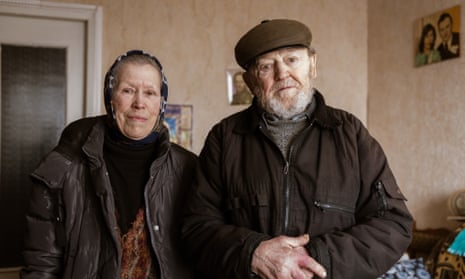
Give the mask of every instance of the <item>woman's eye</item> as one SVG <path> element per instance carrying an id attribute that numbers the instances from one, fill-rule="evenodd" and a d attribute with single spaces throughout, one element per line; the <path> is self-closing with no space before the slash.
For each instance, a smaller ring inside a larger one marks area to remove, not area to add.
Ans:
<path id="1" fill-rule="evenodd" d="M 134 90 L 130 88 L 123 88 L 122 91 L 122 93 L 130 94 L 134 92 Z"/>
<path id="2" fill-rule="evenodd" d="M 159 96 L 159 93 L 156 91 L 146 91 L 146 95 L 151 96 Z"/>

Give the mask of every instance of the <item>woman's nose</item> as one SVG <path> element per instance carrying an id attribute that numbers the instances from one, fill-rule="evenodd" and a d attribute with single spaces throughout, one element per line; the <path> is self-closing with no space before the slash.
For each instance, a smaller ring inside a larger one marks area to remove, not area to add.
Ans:
<path id="1" fill-rule="evenodd" d="M 143 105 L 143 96 L 142 91 L 138 90 L 134 95 L 133 104 L 133 106 L 138 107 L 144 106 Z"/>

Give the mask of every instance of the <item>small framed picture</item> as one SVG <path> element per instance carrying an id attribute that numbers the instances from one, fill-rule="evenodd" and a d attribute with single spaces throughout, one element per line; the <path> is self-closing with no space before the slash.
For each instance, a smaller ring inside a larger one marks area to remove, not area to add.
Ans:
<path id="1" fill-rule="evenodd" d="M 251 104 L 253 97 L 248 87 L 244 81 L 242 75 L 244 71 L 240 68 L 231 68 L 226 70 L 227 84 L 227 93 L 228 103 L 231 105 L 247 105 Z"/>
<path id="2" fill-rule="evenodd" d="M 165 114 L 165 118 L 164 120 L 165 124 L 169 130 L 170 137 L 170 141 L 178 144 L 184 147 L 190 151 L 192 147 L 193 115 L 193 105 L 167 104 Z"/>
<path id="3" fill-rule="evenodd" d="M 423 17 L 415 21 L 415 44 L 414 48 L 415 52 L 415 66 L 418 67 L 460 57 L 460 28 L 461 24 L 460 19 L 460 6 L 458 5 L 445 10 L 440 11 L 428 16 Z"/>

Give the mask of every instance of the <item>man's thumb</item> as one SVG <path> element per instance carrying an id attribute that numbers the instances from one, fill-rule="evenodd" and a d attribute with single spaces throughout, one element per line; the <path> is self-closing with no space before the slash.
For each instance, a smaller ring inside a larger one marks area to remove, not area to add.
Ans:
<path id="1" fill-rule="evenodd" d="M 307 234 L 305 234 L 297 237 L 293 237 L 289 239 L 290 243 L 289 244 L 293 247 L 298 247 L 306 245 L 309 241 L 310 240 L 310 236 Z"/>

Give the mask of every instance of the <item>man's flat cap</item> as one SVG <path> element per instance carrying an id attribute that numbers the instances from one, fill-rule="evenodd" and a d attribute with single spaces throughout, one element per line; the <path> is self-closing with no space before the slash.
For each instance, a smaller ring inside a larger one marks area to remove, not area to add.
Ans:
<path id="1" fill-rule="evenodd" d="M 237 62 L 242 68 L 246 69 L 249 63 L 258 56 L 263 54 L 280 48 L 292 46 L 299 46 L 310 47 L 312 36 L 311 32 L 307 26 L 300 22 L 288 19 L 275 19 L 273 20 L 267 20 L 263 21 L 258 25 L 254 27 L 241 37 L 235 47 L 235 57 Z"/>

